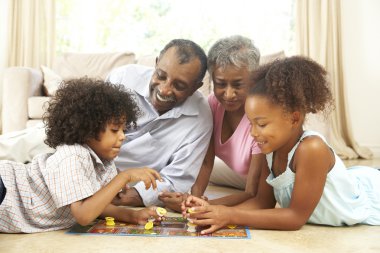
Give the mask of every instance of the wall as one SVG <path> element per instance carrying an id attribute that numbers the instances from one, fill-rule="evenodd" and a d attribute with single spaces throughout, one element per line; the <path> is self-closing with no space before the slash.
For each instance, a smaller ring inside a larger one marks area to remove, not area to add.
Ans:
<path id="1" fill-rule="evenodd" d="M 380 24 L 380 1 L 376 0 L 347 1 L 341 1 L 342 29 L 342 54 L 344 73 L 344 80 L 347 88 L 348 106 L 350 118 L 352 125 L 353 134 L 358 144 L 370 148 L 376 157 L 380 157 L 380 55 L 380 34 L 379 30 Z"/>

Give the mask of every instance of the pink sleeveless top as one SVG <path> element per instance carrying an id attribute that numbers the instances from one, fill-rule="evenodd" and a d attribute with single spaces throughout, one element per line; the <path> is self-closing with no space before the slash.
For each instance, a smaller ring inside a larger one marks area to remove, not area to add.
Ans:
<path id="1" fill-rule="evenodd" d="M 218 101 L 213 93 L 209 95 L 208 100 L 213 116 L 213 127 L 214 141 L 215 155 L 225 162 L 232 170 L 241 175 L 247 175 L 248 173 L 252 155 L 262 153 L 256 142 L 250 134 L 250 124 L 248 119 L 245 114 L 241 120 L 237 128 L 230 138 L 226 142 L 222 144 L 221 137 L 222 126 L 225 109 Z"/>

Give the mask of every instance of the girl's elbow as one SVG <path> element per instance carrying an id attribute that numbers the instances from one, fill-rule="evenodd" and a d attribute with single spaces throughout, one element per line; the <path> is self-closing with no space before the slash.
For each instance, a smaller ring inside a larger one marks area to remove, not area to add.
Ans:
<path id="1" fill-rule="evenodd" d="M 294 231 L 300 230 L 307 222 L 307 219 L 298 217 L 294 219 L 293 220 L 289 225 L 289 230 Z"/>
<path id="2" fill-rule="evenodd" d="M 295 223 L 290 225 L 288 230 L 291 231 L 296 231 L 301 229 L 305 223 Z"/>

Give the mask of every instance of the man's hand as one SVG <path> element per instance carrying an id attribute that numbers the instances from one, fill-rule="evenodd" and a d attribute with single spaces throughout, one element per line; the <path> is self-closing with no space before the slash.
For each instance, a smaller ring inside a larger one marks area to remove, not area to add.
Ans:
<path id="1" fill-rule="evenodd" d="M 156 180 L 163 181 L 160 174 L 155 170 L 150 168 L 138 168 L 134 169 L 129 169 L 121 172 L 118 174 L 125 174 L 125 176 L 129 179 L 128 182 L 136 182 L 143 181 L 145 185 L 146 189 L 149 189 L 152 185 L 153 189 L 157 189 L 157 185 Z"/>
<path id="2" fill-rule="evenodd" d="M 181 212 L 181 206 L 182 202 L 186 200 L 189 195 L 190 194 L 185 193 L 175 192 L 160 192 L 158 197 L 165 205 L 165 207 L 172 209 L 172 210 L 177 212 Z"/>
<path id="3" fill-rule="evenodd" d="M 127 185 L 123 190 L 116 195 L 112 202 L 112 204 L 117 205 L 129 206 L 133 206 L 137 207 L 144 206 L 142 199 L 136 189 L 132 187 L 133 188 L 129 188 Z"/>

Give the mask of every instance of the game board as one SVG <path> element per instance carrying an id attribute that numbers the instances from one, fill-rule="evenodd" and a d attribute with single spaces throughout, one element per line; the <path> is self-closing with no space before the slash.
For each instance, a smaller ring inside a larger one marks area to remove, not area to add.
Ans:
<path id="1" fill-rule="evenodd" d="M 81 226 L 78 224 L 74 225 L 67 233 L 72 234 L 101 235 L 137 236 L 167 237 L 169 236 L 192 237 L 210 237 L 219 238 L 242 239 L 250 239 L 250 233 L 248 229 L 240 226 L 233 228 L 229 228 L 221 229 L 211 234 L 205 235 L 200 235 L 200 228 L 197 228 L 197 232 L 187 232 L 187 220 L 181 217 L 167 217 L 166 220 L 157 224 L 150 230 L 145 230 L 143 225 L 138 225 L 116 222 L 114 226 L 106 226 L 105 221 L 103 220 L 97 220 L 92 224 L 88 226 Z"/>

